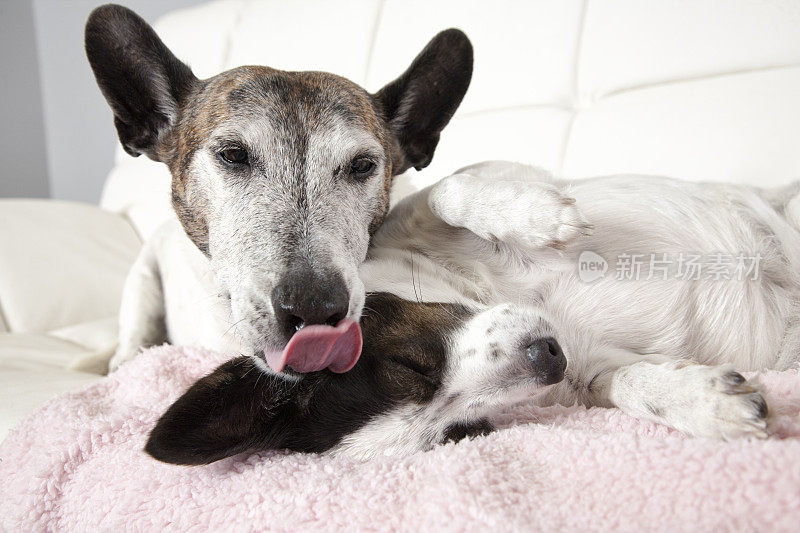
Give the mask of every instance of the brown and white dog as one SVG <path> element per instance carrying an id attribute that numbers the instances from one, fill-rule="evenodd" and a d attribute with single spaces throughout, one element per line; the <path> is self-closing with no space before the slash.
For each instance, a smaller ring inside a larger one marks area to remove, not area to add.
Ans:
<path id="1" fill-rule="evenodd" d="M 300 451 L 340 453 L 365 458 L 381 454 L 405 454 L 424 450 L 438 443 L 489 431 L 492 417 L 511 404 L 537 396 L 539 402 L 619 407 L 629 414 L 668 425 L 691 435 L 722 439 L 766 436 L 767 407 L 758 387 L 733 370 L 787 369 L 800 361 L 800 183 L 771 191 L 735 185 L 692 183 L 647 176 L 615 176 L 574 181 L 558 180 L 538 169 L 512 163 L 492 162 L 470 166 L 397 204 L 374 237 L 368 259 L 359 270 L 368 292 L 363 316 L 364 350 L 356 366 L 347 373 L 314 372 L 298 377 L 263 373 L 250 358 L 235 358 L 195 384 L 167 410 L 151 434 L 145 450 L 157 459 L 176 463 L 205 463 L 247 450 L 282 448 Z M 686 253 L 758 256 L 760 262 L 743 276 L 702 276 L 684 279 L 677 270 L 645 262 L 633 276 L 590 270 L 591 277 L 580 276 L 587 251 L 593 260 L 616 260 L 618 269 L 630 257 L 651 254 L 677 268 Z"/>
<path id="2" fill-rule="evenodd" d="M 146 242 L 126 281 L 120 315 L 120 345 L 109 366 L 112 370 L 135 355 L 142 346 L 164 343 L 197 344 L 231 353 L 260 354 L 263 360 L 291 362 L 296 370 L 348 370 L 356 361 L 360 347 L 358 324 L 366 293 L 357 273 L 372 236 L 387 213 L 392 177 L 412 167 L 419 169 L 429 165 L 441 133 L 459 105 L 469 85 L 472 69 L 472 45 L 463 33 L 453 28 L 437 34 L 401 76 L 373 95 L 345 78 L 322 72 L 286 72 L 260 66 L 242 66 L 201 81 L 171 53 L 149 25 L 129 9 L 109 4 L 91 12 L 85 31 L 86 53 L 99 85 L 114 113 L 114 122 L 125 151 L 134 156 L 143 154 L 168 166 L 172 174 L 172 203 L 178 219 L 167 223 Z M 336 341 L 337 348 L 310 361 L 308 347 Z"/>

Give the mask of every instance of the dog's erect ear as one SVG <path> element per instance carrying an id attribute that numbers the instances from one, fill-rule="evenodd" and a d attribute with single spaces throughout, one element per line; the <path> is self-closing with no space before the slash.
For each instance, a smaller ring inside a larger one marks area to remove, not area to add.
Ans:
<path id="1" fill-rule="evenodd" d="M 180 104 L 198 81 L 189 68 L 172 54 L 148 24 L 132 11 L 121 6 L 109 4 L 96 8 L 90 15 L 85 28 L 85 46 L 87 55 L 98 84 L 114 113 L 114 122 L 124 149 L 134 157 L 143 153 L 158 161 L 158 138 L 175 124 Z"/>
<path id="2" fill-rule="evenodd" d="M 291 403 L 295 395 L 296 383 L 274 375 L 266 375 L 246 357 L 240 357 L 225 363 L 207 376 L 199 380 L 170 407 L 154 427 L 145 446 L 145 451 L 159 461 L 178 464 L 206 464 L 251 449 L 280 448 L 291 421 Z"/>
<path id="3" fill-rule="evenodd" d="M 450 120 L 461 102 L 471 81 L 473 62 L 473 48 L 467 36 L 459 29 L 448 29 L 435 36 L 400 77 L 380 90 L 374 96 L 392 131 L 397 138 L 404 153 L 405 159 L 394 172 L 399 173 L 413 166 L 419 171 L 430 163 L 439 140 L 440 133 Z"/>

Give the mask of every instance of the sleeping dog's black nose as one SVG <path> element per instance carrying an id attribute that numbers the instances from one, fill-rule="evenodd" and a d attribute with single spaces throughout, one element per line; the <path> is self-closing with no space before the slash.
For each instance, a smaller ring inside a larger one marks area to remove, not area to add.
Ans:
<path id="1" fill-rule="evenodd" d="M 556 340 L 552 337 L 538 338 L 526 347 L 526 354 L 530 361 L 537 376 L 540 376 L 542 383 L 547 385 L 557 383 L 563 379 L 567 363 L 566 359 L 561 348 Z"/>
<path id="2" fill-rule="evenodd" d="M 349 294 L 341 275 L 328 273 L 316 273 L 309 269 L 300 271 L 292 271 L 286 274 L 272 292 L 271 299 L 276 319 L 289 338 L 299 329 L 307 325 L 326 324 L 333 326 L 346 317 L 349 309 Z"/>

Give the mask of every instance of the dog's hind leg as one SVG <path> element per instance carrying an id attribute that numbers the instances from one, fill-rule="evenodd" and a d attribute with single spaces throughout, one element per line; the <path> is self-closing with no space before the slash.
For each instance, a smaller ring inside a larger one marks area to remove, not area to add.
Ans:
<path id="1" fill-rule="evenodd" d="M 114 355 L 109 362 L 109 372 L 113 371 L 125 362 L 135 357 L 142 347 L 160 344 L 167 340 L 164 299 L 158 263 L 153 241 L 146 242 L 128 274 L 123 291 L 119 319 L 119 345 Z"/>
<path id="2" fill-rule="evenodd" d="M 685 361 L 663 360 L 667 358 L 626 353 L 621 356 L 614 354 L 593 361 L 593 376 L 587 386 L 588 391 L 584 403 L 591 405 L 616 406 L 631 416 L 650 420 L 672 427 L 690 435 L 726 439 L 744 436 L 766 437 L 767 406 L 756 384 L 749 382 L 729 366 L 705 366 Z"/>

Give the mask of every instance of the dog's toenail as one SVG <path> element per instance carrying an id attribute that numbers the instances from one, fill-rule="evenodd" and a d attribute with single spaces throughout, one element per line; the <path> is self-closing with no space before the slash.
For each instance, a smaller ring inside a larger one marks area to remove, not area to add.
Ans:
<path id="1" fill-rule="evenodd" d="M 759 396 L 759 397 L 753 400 L 753 402 L 758 410 L 758 418 L 765 419 L 768 415 L 768 408 L 767 404 L 763 398 Z"/>

